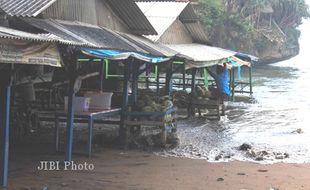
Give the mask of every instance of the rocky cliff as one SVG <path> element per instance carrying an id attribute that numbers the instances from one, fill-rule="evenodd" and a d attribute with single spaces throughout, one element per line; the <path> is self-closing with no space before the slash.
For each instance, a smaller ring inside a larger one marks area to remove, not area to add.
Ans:
<path id="1" fill-rule="evenodd" d="M 300 33 L 297 28 L 302 23 L 302 19 L 309 17 L 308 7 L 304 1 L 305 0 L 200 0 L 196 8 L 204 26 L 208 33 L 210 41 L 213 45 L 241 52 L 249 53 L 258 56 L 263 63 L 271 63 L 287 59 L 296 55 L 299 53 L 299 47 L 298 40 Z"/>

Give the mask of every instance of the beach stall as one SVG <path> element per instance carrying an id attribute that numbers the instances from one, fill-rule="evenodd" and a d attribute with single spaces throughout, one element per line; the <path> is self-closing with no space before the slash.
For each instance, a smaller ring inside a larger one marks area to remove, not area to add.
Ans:
<path id="1" fill-rule="evenodd" d="M 0 41 L 1 45 L 0 50 L 0 70 L 1 74 L 0 91 L 1 95 L 0 108 L 0 121 L 1 119 L 0 130 L 0 186 L 7 186 L 8 170 L 9 141 L 10 122 L 11 104 L 11 88 L 15 81 L 16 71 L 15 67 L 20 66 L 29 67 L 35 65 L 44 65 L 52 67 L 62 67 L 62 62 L 61 57 L 56 44 L 59 40 L 52 37 L 38 35 L 24 32 L 1 26 L 0 29 Z"/>
<path id="2" fill-rule="evenodd" d="M 73 49 L 71 53 L 67 56 L 68 60 L 64 61 L 69 64 L 69 71 L 70 81 L 69 85 L 68 106 L 67 113 L 58 113 L 57 117 L 64 117 L 68 116 L 67 127 L 68 125 L 67 134 L 66 159 L 71 160 L 72 150 L 72 141 L 74 117 L 79 118 L 88 118 L 89 137 L 88 140 L 88 155 L 91 156 L 92 132 L 93 123 L 96 118 L 100 118 L 114 114 L 121 114 L 121 108 L 103 110 L 99 110 L 97 112 L 89 110 L 80 114 L 74 114 L 73 107 L 73 100 L 80 87 L 81 80 L 81 76 L 78 75 L 79 72 L 78 65 L 79 60 L 92 57 L 98 59 L 98 58 L 102 59 L 99 74 L 101 83 L 103 78 L 103 63 L 108 61 L 117 60 L 128 63 L 130 65 L 135 65 L 132 63 L 132 57 L 135 60 L 140 60 L 143 62 L 150 62 L 155 63 L 169 60 L 169 58 L 158 57 L 150 55 L 150 53 L 140 48 L 114 32 L 105 28 L 79 22 L 75 22 L 47 19 L 39 19 L 30 18 L 22 20 L 34 27 L 43 29 L 48 32 L 66 39 L 85 43 L 90 47 L 95 47 L 92 49 Z M 128 68 L 123 67 L 123 70 L 127 72 Z M 102 82 L 98 87 L 102 89 Z M 125 76 L 124 81 L 128 82 Z M 123 94 L 128 94 L 125 90 Z M 129 84 L 124 85 L 126 88 Z M 56 131 L 58 125 L 56 123 Z M 89 35 L 90 30 L 92 35 Z M 55 146 L 58 150 L 58 145 Z M 123 106 L 124 109 L 127 106 Z"/>
<path id="3" fill-rule="evenodd" d="M 191 71 L 191 85 L 189 97 L 187 101 L 188 115 L 191 116 L 195 114 L 195 109 L 203 109 L 216 110 L 216 114 L 208 116 L 215 116 L 218 118 L 223 115 L 225 111 L 223 103 L 218 100 L 210 100 L 210 93 L 208 89 L 209 84 L 207 68 L 215 65 L 222 64 L 236 54 L 234 52 L 220 48 L 199 44 L 191 43 L 193 44 L 183 44 L 165 45 L 175 51 L 179 52 L 178 56 L 186 58 L 185 65 L 185 69 Z M 204 75 L 204 79 L 203 82 L 197 90 L 198 84 L 197 86 L 198 80 L 196 79 L 198 71 Z"/>
<path id="4" fill-rule="evenodd" d="M 189 92 L 185 91 L 193 87 L 193 79 L 200 85 L 208 87 L 209 81 L 212 85 L 212 80 L 208 80 L 208 74 L 205 68 L 229 60 L 225 59 L 235 55 L 237 60 L 237 52 L 209 46 L 209 42 L 206 34 L 190 1 L 151 1 L 135 0 L 138 6 L 156 30 L 158 34 L 156 35 L 146 35 L 144 36 L 156 43 L 161 43 L 180 54 L 175 55 L 180 59 L 175 61 L 174 64 L 183 65 L 183 69 L 179 69 L 177 74 L 174 75 L 172 84 L 177 90 L 183 89 L 183 92 L 179 91 L 176 95 L 184 98 Z M 236 77 L 231 77 L 234 81 L 234 85 L 231 85 L 233 98 L 235 93 L 246 93 L 249 91 L 252 94 L 251 77 L 249 77 L 249 81 L 244 82 L 239 80 L 240 67 L 244 67 L 242 63 L 247 60 L 239 60 L 240 64 L 234 61 L 231 61 L 232 65 L 237 68 L 232 70 L 232 71 Z M 192 70 L 191 67 L 198 67 L 201 69 Z M 193 72 L 197 73 L 197 76 L 193 77 Z M 250 90 L 244 90 L 249 86 Z M 250 66 L 248 70 L 252 70 Z"/>
<path id="5" fill-rule="evenodd" d="M 172 119 L 168 120 L 169 119 L 163 120 L 166 116 L 171 114 L 171 113 L 175 112 L 175 108 L 167 102 L 160 105 L 155 103 L 155 100 L 150 102 L 144 102 L 141 97 L 144 96 L 145 97 L 149 95 L 145 94 L 139 94 L 138 89 L 138 76 L 145 72 L 148 64 L 168 64 L 170 58 L 144 54 L 132 52 L 108 51 L 104 50 L 86 49 L 82 49 L 86 54 L 94 56 L 98 58 L 113 60 L 120 60 L 127 59 L 124 61 L 123 88 L 123 92 L 121 125 L 120 135 L 124 142 L 127 147 L 129 138 L 133 135 L 131 132 L 133 127 L 141 127 L 141 125 L 145 126 L 156 127 L 161 128 L 163 134 L 165 134 L 168 129 L 168 122 L 172 123 Z M 151 105 L 146 105 L 149 103 L 153 103 L 157 109 L 152 110 Z M 128 92 L 129 82 L 131 83 L 131 93 Z M 161 118 L 159 122 L 155 122 L 159 118 L 157 117 Z M 168 102 L 170 97 L 166 97 Z M 159 98 L 157 95 L 153 98 Z M 167 138 L 164 136 L 163 141 Z"/>
<path id="6" fill-rule="evenodd" d="M 85 49 L 81 49 L 81 47 L 93 48 L 97 51 L 104 51 L 105 55 L 100 60 L 100 67 L 97 74 L 90 73 L 91 76 L 100 76 L 99 89 L 103 91 L 102 79 L 104 76 L 104 64 L 110 60 L 122 60 L 125 66 L 124 72 L 129 73 L 128 67 L 136 67 L 133 60 L 139 60 L 143 62 L 156 62 L 168 61 L 169 58 L 153 56 L 148 52 L 130 42 L 111 30 L 114 30 L 131 33 L 137 35 L 152 35 L 157 33 L 137 6 L 133 1 L 107 0 L 105 1 L 79 2 L 69 0 L 47 1 L 38 3 L 34 1 L 28 2 L 28 5 L 22 5 L 15 0 L 12 0 L 0 5 L 0 7 L 8 16 L 11 27 L 20 30 L 30 32 L 29 35 L 40 36 L 39 40 L 46 39 L 50 39 L 62 45 L 55 46 L 60 50 L 61 57 L 67 70 L 67 79 L 63 81 L 68 87 L 67 106 L 66 110 L 52 112 L 55 117 L 56 149 L 58 146 L 58 119 L 61 117 L 66 118 L 67 125 L 66 144 L 66 153 L 65 160 L 72 161 L 73 132 L 73 123 L 78 119 L 83 119 L 88 121 L 88 153 L 90 156 L 91 150 L 91 143 L 93 122 L 97 119 L 112 114 L 118 114 L 123 113 L 120 108 L 95 111 L 84 111 L 88 101 L 82 100 L 85 104 L 83 115 L 75 111 L 76 100 L 75 96 L 82 84 L 82 80 L 87 76 L 80 76 L 81 65 L 81 61 L 86 55 L 92 62 L 95 57 L 98 61 L 98 55 L 94 55 Z M 2 160 L 1 170 L 2 171 L 3 186 L 6 186 L 7 170 L 7 166 L 8 134 L 8 106 L 9 102 L 6 98 L 3 108 L 5 114 L 3 116 L 4 130 L 0 132 L 5 136 L 1 140 L 3 149 L 1 149 Z M 4 88 L 2 92 L 8 95 L 0 97 L 8 97 L 10 84 L 8 75 L 2 75 L 9 80 L 3 80 Z M 128 92 L 124 90 L 124 101 L 123 108 L 126 109 L 126 102 L 128 102 Z M 30 59 L 38 64 L 46 59 L 39 60 Z M 51 64 L 57 62 L 50 60 L 46 61 Z M 124 89 L 128 88 L 128 85 L 124 85 Z M 39 17 L 41 18 L 26 18 L 28 17 Z M 62 10 L 66 9 L 65 15 Z M 124 79 L 124 83 L 129 82 Z M 121 114 L 123 119 L 125 114 Z M 21 6 L 23 9 L 19 10 Z"/>
<path id="7" fill-rule="evenodd" d="M 92 73 L 81 76 L 74 71 L 80 69 L 82 52 L 76 47 L 86 47 L 101 48 L 147 53 L 140 48 L 132 47 L 128 41 L 124 39 L 122 43 L 118 41 L 121 37 L 117 34 L 109 35 L 112 31 L 111 30 L 124 32 L 139 35 L 152 35 L 157 33 L 137 6 L 132 0 L 127 1 L 117 0 L 89 1 L 55 0 L 40 2 L 32 1 L 28 1 L 20 3 L 15 0 L 10 0 L 0 5 L 1 9 L 7 14 L 11 24 L 16 29 L 26 31 L 44 36 L 53 37 L 58 40 L 62 39 L 74 47 L 61 47 L 63 57 L 68 73 L 66 80 L 56 84 L 52 84 L 52 88 L 59 84 L 69 86 L 70 91 L 67 102 L 71 109 L 73 91 L 71 87 L 75 86 L 74 90 L 78 90 L 83 79 L 99 75 L 101 79 L 104 77 L 104 65 L 109 59 L 99 60 L 101 66 L 96 73 Z M 69 115 L 68 119 L 66 157 L 67 160 L 71 160 L 72 144 L 72 132 L 73 112 L 68 109 Z M 102 82 L 99 78 L 99 88 L 102 89 Z M 89 120 L 90 116 L 86 116 L 86 120 Z M 88 59 L 89 62 L 95 59 Z M 101 27 L 105 27 L 102 32 Z M 107 48 L 107 44 L 111 46 Z M 120 112 L 118 109 L 116 113 Z"/>
<path id="8" fill-rule="evenodd" d="M 247 94 L 252 95 L 253 93 L 252 72 L 252 68 L 254 64 L 258 62 L 259 59 L 256 57 L 248 54 L 242 53 L 236 53 L 232 58 L 228 59 L 229 63 L 230 61 L 233 67 L 230 73 L 231 98 L 231 102 L 235 100 L 235 95 L 242 94 Z M 242 70 L 248 72 L 243 72 L 248 75 L 245 77 L 241 76 Z"/>

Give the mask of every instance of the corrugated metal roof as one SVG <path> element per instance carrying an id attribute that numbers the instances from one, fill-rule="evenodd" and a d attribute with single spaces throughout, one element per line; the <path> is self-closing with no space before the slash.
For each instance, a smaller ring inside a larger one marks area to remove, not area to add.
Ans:
<path id="1" fill-rule="evenodd" d="M 0 26 L 0 38 L 10 39 L 15 40 L 25 40 L 29 41 L 48 42 L 57 42 L 65 44 L 71 44 L 71 42 L 66 41 L 58 37 L 51 34 L 35 34 L 22 31 L 9 28 Z M 76 45 L 78 45 L 77 43 Z"/>
<path id="2" fill-rule="evenodd" d="M 35 27 L 46 31 L 54 35 L 59 37 L 59 38 L 78 43 L 85 44 L 89 47 L 100 48 L 113 49 L 138 52 L 148 53 L 142 49 L 129 41 L 118 34 L 108 29 L 101 27 L 75 21 L 76 22 L 48 19 L 23 18 L 23 20 L 28 23 Z"/>
<path id="3" fill-rule="evenodd" d="M 192 5 L 190 3 L 189 5 L 185 7 L 185 8 L 180 15 L 180 20 L 184 23 L 191 22 L 195 22 L 199 21 L 199 19 Z"/>
<path id="4" fill-rule="evenodd" d="M 149 38 L 153 41 L 157 41 L 179 16 L 182 12 L 189 2 L 159 2 L 155 1 L 157 2 L 136 2 L 138 6 L 142 11 L 148 19 L 149 21 L 155 29 L 158 34 L 159 35 L 155 35 L 151 36 L 149 35 L 145 37 Z"/>
<path id="5" fill-rule="evenodd" d="M 107 0 L 111 7 L 116 13 L 128 26 L 135 34 L 140 35 L 144 35 L 142 34 L 149 35 L 156 35 L 157 33 L 153 26 L 152 25 L 133 0 Z"/>
<path id="6" fill-rule="evenodd" d="M 173 57 L 174 56 L 178 53 L 177 52 L 159 43 L 155 43 L 148 39 L 144 37 L 132 35 L 133 34 L 120 33 L 120 35 L 121 35 L 128 40 L 133 43 L 147 51 L 151 54 L 157 56 Z"/>
<path id="7" fill-rule="evenodd" d="M 200 23 L 201 22 L 189 22 L 187 23 L 183 23 L 188 31 L 191 35 L 193 39 L 194 42 L 198 43 L 202 43 L 209 44 L 208 37 L 205 31 Z"/>
<path id="8" fill-rule="evenodd" d="M 57 0 L 0 0 L 0 8 L 6 13 L 11 16 L 33 17 L 37 16 L 39 14 L 47 8 Z"/>
<path id="9" fill-rule="evenodd" d="M 197 67 L 198 68 L 217 64 L 223 61 L 227 58 L 232 56 L 236 54 L 236 52 L 220 48 L 208 46 L 206 45 L 198 44 L 192 43 L 194 44 L 182 44 L 166 45 L 166 46 L 179 53 L 178 56 L 186 59 L 190 61 L 191 65 L 187 65 L 187 68 L 193 67 Z"/>
<path id="10" fill-rule="evenodd" d="M 196 13 L 192 5 L 190 3 L 181 13 L 179 18 L 181 21 L 185 26 L 191 35 L 193 39 L 194 42 L 199 43 L 208 43 L 208 38 L 206 33 L 202 26 Z"/>

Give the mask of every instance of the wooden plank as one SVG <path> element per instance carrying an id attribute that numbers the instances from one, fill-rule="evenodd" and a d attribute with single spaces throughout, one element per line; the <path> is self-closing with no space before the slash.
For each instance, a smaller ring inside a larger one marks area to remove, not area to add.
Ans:
<path id="1" fill-rule="evenodd" d="M 165 124 L 165 122 L 161 121 L 149 121 L 146 120 L 142 121 L 125 121 L 126 126 L 127 125 L 134 126 L 140 125 L 147 126 L 164 126 Z"/>

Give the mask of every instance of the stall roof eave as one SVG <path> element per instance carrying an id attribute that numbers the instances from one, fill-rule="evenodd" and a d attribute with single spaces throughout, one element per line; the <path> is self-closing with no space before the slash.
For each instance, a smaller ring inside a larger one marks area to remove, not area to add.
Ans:
<path id="1" fill-rule="evenodd" d="M 25 40 L 30 41 L 47 42 L 57 42 L 57 39 L 51 36 L 45 35 L 47 36 L 42 36 L 38 34 L 34 34 L 14 29 L 1 26 L 0 27 L 0 38 L 16 40 Z"/>
<path id="2" fill-rule="evenodd" d="M 179 53 L 178 54 L 177 56 L 183 58 L 187 60 L 187 65 L 185 66 L 189 69 L 190 68 L 200 68 L 215 65 L 223 62 L 228 58 L 235 55 L 237 53 L 236 52 L 215 47 L 213 47 L 201 44 L 197 44 L 193 43 L 194 44 L 181 44 L 165 45 L 169 48 Z"/>
<path id="3" fill-rule="evenodd" d="M 168 48 L 164 45 L 159 43 L 153 42 L 150 40 L 144 37 L 125 33 L 120 33 L 120 35 L 127 39 L 131 42 L 135 44 L 145 50 L 149 52 L 149 54 L 156 55 L 154 56 L 159 56 L 170 57 L 168 58 L 174 57 L 177 53 L 177 52 L 169 48 Z"/>

